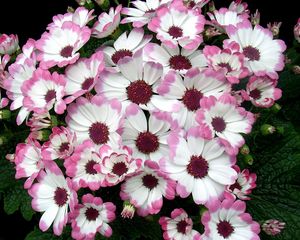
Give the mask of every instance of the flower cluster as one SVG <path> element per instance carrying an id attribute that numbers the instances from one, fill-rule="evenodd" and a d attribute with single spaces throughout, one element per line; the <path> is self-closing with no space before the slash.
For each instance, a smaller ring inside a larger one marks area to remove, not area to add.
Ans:
<path id="1" fill-rule="evenodd" d="M 71 226 L 73 239 L 94 239 L 97 233 L 110 237 L 113 231 L 109 224 L 121 213 L 116 212 L 115 199 L 103 203 L 99 189 L 118 186 L 119 196 L 124 202 L 123 217 L 132 218 L 135 210 L 140 217 L 159 213 L 164 204 L 164 199 L 185 198 L 190 197 L 194 203 L 206 207 L 201 220 L 205 230 L 202 235 L 193 228 L 193 222 L 184 209 L 178 208 L 171 212 L 170 217 L 162 216 L 159 221 L 164 232 L 162 238 L 167 239 L 232 239 L 258 239 L 259 226 L 246 211 L 246 201 L 255 185 L 256 175 L 238 167 L 236 157 L 245 142 L 244 135 L 250 133 L 255 120 L 255 115 L 244 107 L 251 105 L 261 108 L 270 108 L 281 96 L 281 90 L 277 88 L 278 72 L 283 69 L 285 45 L 283 41 L 274 38 L 271 31 L 250 20 L 247 4 L 236 1 L 228 7 L 205 12 L 207 0 L 188 1 L 178 0 L 133 1 L 131 7 L 118 6 L 96 17 L 93 12 L 81 6 L 73 12 L 55 16 L 39 40 L 29 39 L 14 62 L 6 68 L 11 53 L 17 50 L 17 38 L 2 35 L 0 39 L 0 53 L 5 55 L 0 60 L 0 87 L 6 90 L 6 97 L 2 98 L 0 108 L 7 106 L 10 99 L 10 110 L 18 110 L 17 124 L 21 125 L 25 121 L 31 132 L 24 143 L 19 143 L 14 154 L 10 159 L 15 165 L 17 178 L 26 178 L 24 186 L 32 198 L 33 210 L 43 213 L 38 227 L 44 232 L 53 225 L 54 234 L 60 235 L 68 222 Z M 81 57 L 86 48 L 95 38 L 104 44 L 95 47 L 93 53 L 87 57 Z M 225 39 L 220 45 L 213 45 L 210 40 L 221 34 Z M 131 27 L 122 33 L 118 26 L 122 24 Z M 49 136 L 42 135 L 47 128 L 51 130 Z M 295 35 L 300 35 L 295 27 Z"/>

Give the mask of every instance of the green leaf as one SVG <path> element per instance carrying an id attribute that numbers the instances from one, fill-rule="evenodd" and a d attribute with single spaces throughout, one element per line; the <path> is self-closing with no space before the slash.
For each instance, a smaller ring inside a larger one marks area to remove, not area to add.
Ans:
<path id="1" fill-rule="evenodd" d="M 36 227 L 35 227 L 33 231 L 28 234 L 25 239 L 26 240 L 63 240 L 72 240 L 71 235 L 71 229 L 68 225 L 64 230 L 63 234 L 60 236 L 55 236 L 52 232 L 52 226 L 47 232 L 43 232 Z"/>

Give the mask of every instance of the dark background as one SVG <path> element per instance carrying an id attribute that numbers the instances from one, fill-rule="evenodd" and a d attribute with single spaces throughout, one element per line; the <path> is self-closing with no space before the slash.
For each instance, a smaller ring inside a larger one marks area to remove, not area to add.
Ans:
<path id="1" fill-rule="evenodd" d="M 76 6 L 75 0 L 43 0 L 39 1 L 35 0 L 9 1 L 5 0 L 1 2 L 0 9 L 2 10 L 0 16 L 0 33 L 13 34 L 19 35 L 20 45 L 23 45 L 29 37 L 35 39 L 39 39 L 42 33 L 45 31 L 47 24 L 51 22 L 53 16 L 59 13 L 65 13 L 68 6 Z M 261 25 L 265 27 L 268 22 L 283 22 L 280 32 L 280 38 L 284 40 L 288 45 L 291 45 L 293 40 L 293 26 L 296 24 L 299 14 L 296 0 L 274 1 L 276 0 L 248 0 L 249 9 L 250 9 L 252 13 L 257 9 L 259 9 L 261 16 Z M 7 216 L 3 211 L 3 202 L 0 200 L 0 240 L 21 240 L 25 238 L 26 234 L 33 230 L 33 226 L 39 226 L 34 221 L 30 222 L 25 221 L 19 213 Z M 229 0 L 216 0 L 215 2 L 217 7 L 227 7 L 231 1 Z M 126 4 L 128 3 L 121 0 L 118 2 Z M 39 216 L 34 218 L 38 220 Z"/>

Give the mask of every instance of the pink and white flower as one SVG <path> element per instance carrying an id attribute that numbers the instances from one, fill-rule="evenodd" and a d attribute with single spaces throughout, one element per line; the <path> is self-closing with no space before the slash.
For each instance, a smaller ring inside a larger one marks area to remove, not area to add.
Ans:
<path id="1" fill-rule="evenodd" d="M 232 166 L 235 162 L 235 157 L 228 155 L 218 139 L 206 140 L 200 136 L 200 132 L 195 129 L 191 129 L 188 131 L 187 140 L 174 134 L 170 135 L 168 142 L 171 150 L 169 159 L 167 158 L 161 160 L 160 165 L 164 172 L 168 173 L 170 178 L 177 181 L 176 193 L 183 198 L 188 197 L 192 192 L 193 199 L 196 204 L 204 204 L 215 198 L 221 198 L 225 190 L 225 186 L 233 184 L 238 175 Z"/>
<path id="2" fill-rule="evenodd" d="M 26 59 L 30 59 L 32 60 L 34 65 L 36 65 L 36 53 L 35 42 L 37 42 L 33 39 L 29 38 L 26 43 L 22 48 L 22 53 L 17 56 L 15 63 L 23 65 Z"/>
<path id="3" fill-rule="evenodd" d="M 239 14 L 243 14 L 247 13 L 247 15 L 250 11 L 246 8 L 248 8 L 248 4 L 246 2 L 242 2 L 242 0 L 236 0 L 232 2 L 230 3 L 232 4 L 230 4 L 228 9 L 232 11 L 234 11 L 238 13 Z"/>
<path id="4" fill-rule="evenodd" d="M 45 32 L 42 36 L 41 39 L 37 40 L 35 45 L 39 52 L 37 56 L 37 60 L 40 61 L 40 67 L 46 69 L 50 68 L 56 65 L 60 67 L 63 67 L 69 64 L 72 64 L 78 60 L 79 56 L 78 50 L 89 40 L 91 34 L 91 30 L 87 27 L 80 28 L 78 25 L 72 22 L 64 22 L 61 28 L 57 27 L 51 28 L 49 32 Z"/>
<path id="5" fill-rule="evenodd" d="M 202 43 L 203 39 L 200 33 L 204 30 L 205 18 L 199 12 L 192 9 L 188 9 L 183 3 L 184 2 L 175 0 L 171 2 L 170 6 L 163 6 L 156 10 L 157 17 L 155 17 L 149 22 L 148 27 L 150 30 L 157 33 L 156 37 L 163 43 L 170 48 L 174 48 L 179 45 L 185 49 L 192 50 L 198 47 Z"/>
<path id="6" fill-rule="evenodd" d="M 160 217 L 159 222 L 159 223 L 164 231 L 163 236 L 164 240 L 177 240 L 184 239 L 194 240 L 198 240 L 202 239 L 200 233 L 193 229 L 193 223 L 192 219 L 188 217 L 188 215 L 185 211 L 185 210 L 181 208 L 176 208 L 178 209 L 174 209 L 171 213 L 171 218 L 167 217 Z"/>
<path id="7" fill-rule="evenodd" d="M 160 170 L 159 165 L 155 162 L 148 160 L 145 162 L 143 171 L 137 173 L 133 176 L 128 178 L 121 186 L 121 190 L 120 195 L 123 200 L 129 200 L 131 204 L 137 207 L 137 211 L 138 215 L 143 216 L 150 214 L 157 214 L 162 207 L 163 203 L 163 196 L 168 199 L 173 199 L 175 196 L 175 188 L 176 184 L 174 180 L 169 179 L 167 175 Z"/>
<path id="8" fill-rule="evenodd" d="M 7 64 L 10 60 L 10 56 L 6 54 L 2 58 L 0 55 L 0 109 L 6 107 L 8 105 L 9 101 L 7 98 L 1 98 L 1 90 L 4 86 L 4 79 L 5 81 L 8 77 L 9 79 L 9 73 L 5 70 Z"/>
<path id="9" fill-rule="evenodd" d="M 112 147 L 113 146 L 118 146 L 121 140 L 120 135 L 115 131 L 120 127 L 121 121 L 121 105 L 119 101 L 115 100 L 106 101 L 103 97 L 99 96 L 94 96 L 89 100 L 85 98 L 81 97 L 76 100 L 76 102 L 69 105 L 67 110 L 68 114 L 66 118 L 66 121 L 69 129 L 75 133 L 79 144 L 88 139 L 89 139 L 96 145 L 107 144 Z"/>
<path id="10" fill-rule="evenodd" d="M 249 80 L 246 87 L 246 91 L 242 91 L 242 95 L 244 99 L 252 102 L 252 104 L 258 107 L 268 108 L 272 106 L 275 102 L 277 100 L 281 98 L 282 93 L 281 89 L 277 88 L 276 89 L 277 84 L 277 80 L 269 78 L 270 77 L 264 76 L 260 77 L 252 76 Z"/>
<path id="11" fill-rule="evenodd" d="M 73 189 L 70 181 L 64 177 L 61 171 L 57 165 L 53 161 L 52 164 L 48 164 L 46 170 L 41 172 L 37 178 L 38 182 L 32 185 L 32 186 L 28 191 L 32 198 L 32 208 L 36 211 L 40 212 L 44 212 L 39 222 L 39 226 L 42 231 L 47 231 L 53 222 L 53 230 L 55 235 L 61 235 L 64 227 L 68 221 L 68 210 L 70 206 L 71 211 L 77 202 L 77 194 Z"/>
<path id="12" fill-rule="evenodd" d="M 297 42 L 300 43 L 300 18 L 299 18 L 296 25 L 295 25 L 293 30 L 294 34 L 294 36 Z"/>
<path id="13" fill-rule="evenodd" d="M 18 36 L 13 34 L 9 35 L 5 34 L 0 34 L 0 54 L 6 54 L 10 55 L 14 53 L 19 49 L 19 45 Z"/>
<path id="14" fill-rule="evenodd" d="M 55 120 L 52 118 L 51 120 L 51 116 L 49 112 L 46 112 L 42 114 L 34 113 L 32 113 L 31 117 L 26 121 L 26 125 L 30 127 L 30 131 L 32 132 L 36 132 L 42 129 L 49 128 L 52 126 Z"/>
<path id="15" fill-rule="evenodd" d="M 226 199 L 221 202 L 217 200 L 209 202 L 207 205 L 208 209 L 202 216 L 201 220 L 205 227 L 205 231 L 203 237 L 207 240 L 222 240 L 226 239 L 237 240 L 258 240 L 260 239 L 258 235 L 260 231 L 260 227 L 258 223 L 252 220 L 251 214 L 245 213 L 246 206 L 245 202 L 238 200 L 236 201 L 232 200 Z"/>
<path id="16" fill-rule="evenodd" d="M 72 222 L 72 237 L 77 240 L 83 240 L 81 239 L 89 240 L 93 240 L 97 232 L 106 237 L 110 237 L 112 234 L 112 230 L 108 223 L 112 222 L 115 218 L 115 214 L 116 206 L 111 202 L 103 202 L 100 197 L 95 197 L 91 194 L 87 194 L 82 197 L 82 204 L 77 204 L 74 210 L 71 214 Z"/>
<path id="17" fill-rule="evenodd" d="M 252 190 L 256 187 L 256 179 L 257 177 L 255 173 L 250 173 L 248 169 L 244 169 L 242 172 L 239 167 L 237 165 L 233 167 L 236 171 L 238 173 L 238 177 L 235 183 L 227 187 L 225 194 L 224 194 L 226 198 L 231 198 L 235 199 L 236 197 L 242 200 L 249 200 L 251 199 L 247 195 L 251 194 Z"/>
<path id="18" fill-rule="evenodd" d="M 284 66 L 284 57 L 283 52 L 285 51 L 286 47 L 285 43 L 281 40 L 274 40 L 273 36 L 271 31 L 262 27 L 259 25 L 257 25 L 253 28 L 250 21 L 245 21 L 237 25 L 237 27 L 230 26 L 226 28 L 229 39 L 224 41 L 225 46 L 233 42 L 239 43 L 240 48 L 240 52 L 245 55 L 245 65 L 251 73 L 253 73 L 258 76 L 262 76 L 267 75 L 272 78 L 277 79 L 278 75 L 276 71 L 281 71 Z"/>
<path id="19" fill-rule="evenodd" d="M 273 236 L 280 234 L 285 227 L 286 223 L 285 222 L 281 222 L 278 220 L 274 219 L 270 219 L 266 221 L 262 224 L 262 230 L 267 234 Z"/>
<path id="20" fill-rule="evenodd" d="M 104 38 L 112 34 L 117 28 L 120 22 L 121 16 L 120 18 L 121 9 L 122 11 L 122 6 L 120 5 L 115 8 L 110 8 L 109 13 L 104 12 L 99 15 L 98 19 L 94 24 L 92 30 L 92 36 L 96 38 Z"/>
<path id="21" fill-rule="evenodd" d="M 247 133 L 251 132 L 252 126 L 255 120 L 254 116 L 251 112 L 247 112 L 244 108 L 238 106 L 235 98 L 229 94 L 225 93 L 217 99 L 215 96 L 205 97 L 200 100 L 200 108 L 196 114 L 196 120 L 204 132 L 204 135 L 208 138 L 213 138 L 214 136 L 218 136 L 226 147 L 226 150 L 231 154 L 235 154 L 238 152 L 238 148 L 242 146 L 245 142 L 243 137 L 240 133 Z"/>
<path id="22" fill-rule="evenodd" d="M 48 70 L 44 70 L 39 68 L 35 71 L 30 79 L 24 82 L 21 88 L 22 93 L 24 97 L 23 101 L 24 107 L 26 107 L 29 111 L 33 111 L 39 114 L 45 113 L 54 107 L 55 113 L 61 114 L 65 111 L 66 105 L 63 99 L 64 94 L 65 94 L 64 90 L 66 82 L 64 76 L 59 74 L 55 71 L 52 75 Z"/>

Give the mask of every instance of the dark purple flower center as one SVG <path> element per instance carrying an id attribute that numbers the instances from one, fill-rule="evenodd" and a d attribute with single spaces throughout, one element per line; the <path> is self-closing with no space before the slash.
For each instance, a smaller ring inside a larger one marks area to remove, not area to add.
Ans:
<path id="1" fill-rule="evenodd" d="M 207 161 L 201 156 L 195 156 L 193 155 L 190 160 L 190 162 L 187 166 L 187 171 L 188 173 L 196 178 L 202 178 L 206 176 L 207 176 L 209 167 Z"/>
<path id="2" fill-rule="evenodd" d="M 56 95 L 56 94 L 55 90 L 48 90 L 48 91 L 45 96 L 44 98 L 45 98 L 46 103 L 48 103 L 52 100 L 55 99 Z"/>
<path id="3" fill-rule="evenodd" d="M 169 35 L 170 35 L 174 38 L 177 38 L 182 37 L 183 33 L 183 30 L 179 27 L 175 26 L 171 26 L 168 31 Z"/>
<path id="4" fill-rule="evenodd" d="M 235 190 L 233 189 L 236 189 L 241 190 L 242 188 L 238 181 L 235 182 L 235 183 L 230 186 L 230 190 L 233 191 Z"/>
<path id="5" fill-rule="evenodd" d="M 229 63 L 219 63 L 218 66 L 224 68 L 228 69 L 227 70 L 227 72 L 231 72 L 232 70 L 232 68 Z"/>
<path id="6" fill-rule="evenodd" d="M 67 46 L 65 47 L 61 50 L 60 55 L 65 58 L 71 57 L 72 56 L 73 48 L 72 46 Z"/>
<path id="7" fill-rule="evenodd" d="M 94 78 L 91 77 L 91 78 L 84 79 L 86 80 L 82 83 L 81 88 L 84 90 L 89 90 L 89 89 L 92 85 L 94 82 Z"/>
<path id="8" fill-rule="evenodd" d="M 154 152 L 158 149 L 159 145 L 158 138 L 157 136 L 150 132 L 142 132 L 144 133 L 140 133 L 136 141 L 136 146 L 141 153 L 148 154 Z"/>
<path id="9" fill-rule="evenodd" d="M 69 151 L 70 146 L 68 142 L 65 142 L 61 144 L 59 148 L 59 152 L 62 153 L 66 151 Z"/>
<path id="10" fill-rule="evenodd" d="M 251 46 L 246 46 L 248 47 L 243 48 L 243 54 L 251 61 L 256 61 L 260 60 L 260 53 L 258 49 Z"/>
<path id="11" fill-rule="evenodd" d="M 261 91 L 258 89 L 252 89 L 254 90 L 250 91 L 249 96 L 254 99 L 259 99 L 261 96 Z"/>
<path id="12" fill-rule="evenodd" d="M 96 144 L 106 144 L 109 139 L 109 131 L 108 126 L 100 122 L 94 122 L 89 129 L 89 135 L 92 141 Z"/>
<path id="13" fill-rule="evenodd" d="M 153 88 L 149 85 L 143 80 L 138 80 L 136 81 L 131 83 L 127 88 L 127 96 L 130 101 L 137 104 L 145 104 L 149 102 L 153 94 L 152 89 Z"/>
<path id="14" fill-rule="evenodd" d="M 213 127 L 216 132 L 220 132 L 220 133 L 224 131 L 226 127 L 226 124 L 223 118 L 221 117 L 215 117 L 213 118 L 211 123 Z"/>
<path id="15" fill-rule="evenodd" d="M 150 174 L 145 175 L 142 179 L 143 185 L 147 188 L 151 190 L 157 186 L 158 184 L 158 179 L 154 176 Z"/>
<path id="16" fill-rule="evenodd" d="M 111 58 L 114 63 L 117 64 L 120 59 L 122 59 L 127 56 L 132 57 L 133 53 L 129 50 L 125 49 L 120 49 L 122 50 L 117 51 L 113 54 Z"/>
<path id="17" fill-rule="evenodd" d="M 90 221 L 95 221 L 99 215 L 99 211 L 97 209 L 90 207 L 86 209 L 85 214 L 87 220 Z"/>
<path id="18" fill-rule="evenodd" d="M 60 207 L 61 207 L 66 204 L 66 203 L 68 200 L 68 194 L 66 189 L 65 188 L 57 187 L 54 193 L 54 200 L 56 204 Z"/>
<path id="19" fill-rule="evenodd" d="M 89 160 L 85 166 L 85 169 L 86 173 L 93 175 L 98 173 L 97 172 L 94 168 L 94 166 L 98 163 L 93 160 L 90 160 L 90 162 Z"/>
<path id="20" fill-rule="evenodd" d="M 181 220 L 181 221 L 177 223 L 176 228 L 177 226 L 177 230 L 179 233 L 186 234 L 189 224 L 184 220 Z"/>
<path id="21" fill-rule="evenodd" d="M 115 164 L 114 165 L 112 169 L 112 172 L 115 174 L 119 176 L 121 176 L 127 172 L 128 170 L 127 165 L 123 162 L 119 162 Z"/>
<path id="22" fill-rule="evenodd" d="M 200 108 L 200 100 L 203 96 L 203 95 L 199 90 L 195 89 L 187 89 L 182 99 L 184 103 L 188 110 L 193 111 L 194 111 Z"/>
<path id="23" fill-rule="evenodd" d="M 191 0 L 187 3 L 187 7 L 191 9 L 195 7 L 196 5 L 196 3 L 192 0 Z"/>
<path id="24" fill-rule="evenodd" d="M 222 221 L 218 223 L 217 228 L 218 233 L 225 238 L 229 237 L 234 231 L 234 229 L 231 224 L 227 221 Z"/>
<path id="25" fill-rule="evenodd" d="M 180 55 L 174 55 L 169 59 L 170 67 L 171 68 L 175 70 L 187 70 L 191 68 L 192 66 L 190 61 L 187 57 Z"/>

